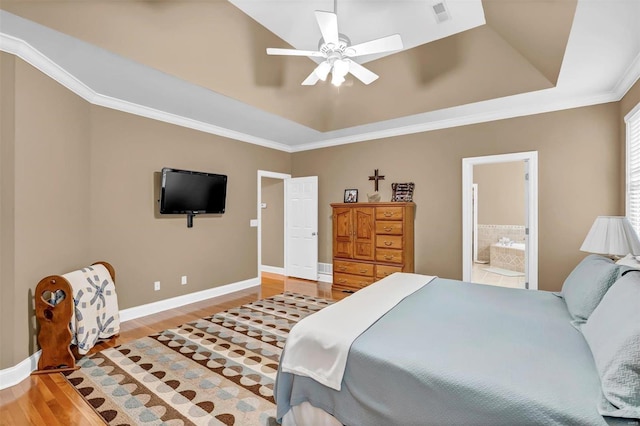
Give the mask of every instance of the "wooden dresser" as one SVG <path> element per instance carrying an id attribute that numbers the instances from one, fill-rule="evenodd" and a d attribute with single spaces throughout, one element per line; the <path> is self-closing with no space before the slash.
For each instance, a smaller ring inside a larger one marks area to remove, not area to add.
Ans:
<path id="1" fill-rule="evenodd" d="M 400 202 L 381 202 L 377 203 L 332 203 L 333 213 L 333 284 L 335 288 L 355 291 L 395 272 L 414 272 L 414 228 L 415 204 Z"/>

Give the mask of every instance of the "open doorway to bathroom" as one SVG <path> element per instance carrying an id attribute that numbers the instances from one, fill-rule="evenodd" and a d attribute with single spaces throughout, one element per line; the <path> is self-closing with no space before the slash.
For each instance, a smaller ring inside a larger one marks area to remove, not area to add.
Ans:
<path id="1" fill-rule="evenodd" d="M 467 158 L 463 160 L 463 279 L 470 282 L 518 288 L 537 288 L 537 152 L 527 152 L 483 157 Z"/>

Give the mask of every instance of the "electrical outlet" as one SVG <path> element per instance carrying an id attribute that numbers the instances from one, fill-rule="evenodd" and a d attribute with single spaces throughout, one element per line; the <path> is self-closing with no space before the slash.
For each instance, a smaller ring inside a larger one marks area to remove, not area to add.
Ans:
<path id="1" fill-rule="evenodd" d="M 159 291 L 160 289 L 160 281 L 155 281 L 154 284 L 154 289 L 155 291 Z"/>
<path id="2" fill-rule="evenodd" d="M 181 279 L 181 283 L 182 285 L 186 285 L 187 283 L 187 276 L 185 275 L 186 276 L 182 276 Z"/>

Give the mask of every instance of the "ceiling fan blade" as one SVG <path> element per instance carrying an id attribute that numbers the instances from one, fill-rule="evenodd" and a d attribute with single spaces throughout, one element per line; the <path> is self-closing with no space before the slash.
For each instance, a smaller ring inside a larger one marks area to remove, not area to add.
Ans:
<path id="1" fill-rule="evenodd" d="M 339 41 L 339 37 L 337 21 L 337 16 L 335 13 L 323 11 L 315 11 L 316 18 L 325 43 L 332 43 L 337 45 Z"/>
<path id="2" fill-rule="evenodd" d="M 348 47 L 345 52 L 345 56 L 351 57 L 400 50 L 404 49 L 401 37 L 399 34 L 394 34 L 389 36 L 373 40 Z"/>
<path id="3" fill-rule="evenodd" d="M 315 85 L 319 80 L 319 78 L 314 70 L 301 84 L 302 85 Z"/>
<path id="4" fill-rule="evenodd" d="M 349 73 L 353 75 L 365 84 L 367 85 L 378 79 L 379 76 L 366 68 L 359 64 L 354 61 L 350 61 Z"/>
<path id="5" fill-rule="evenodd" d="M 275 55 L 298 56 L 321 57 L 325 57 L 324 53 L 317 51 L 311 51 L 291 49 L 273 48 L 267 48 L 266 51 L 268 55 Z"/>

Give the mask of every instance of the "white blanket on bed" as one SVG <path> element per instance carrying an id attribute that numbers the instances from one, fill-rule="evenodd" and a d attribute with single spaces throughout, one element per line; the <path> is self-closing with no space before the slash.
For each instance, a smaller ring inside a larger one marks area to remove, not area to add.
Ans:
<path id="1" fill-rule="evenodd" d="M 303 319 L 293 327 L 287 339 L 281 366 L 282 371 L 311 378 L 324 385 L 339 391 L 347 361 L 348 352 L 354 340 L 391 309 L 406 297 L 418 290 L 436 277 L 432 276 L 404 273 L 395 273 L 314 314 Z"/>

